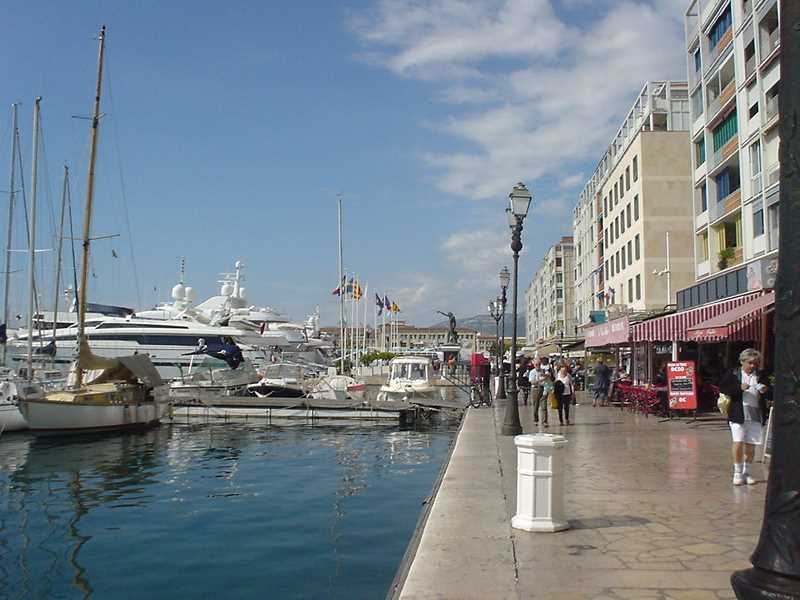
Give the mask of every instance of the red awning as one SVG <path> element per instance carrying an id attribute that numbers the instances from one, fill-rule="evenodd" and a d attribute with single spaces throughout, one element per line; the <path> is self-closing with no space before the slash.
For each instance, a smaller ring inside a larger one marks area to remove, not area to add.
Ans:
<path id="1" fill-rule="evenodd" d="M 775 298 L 774 291 L 756 297 L 725 312 L 695 325 L 687 330 L 687 336 L 690 340 L 703 341 L 715 341 L 729 339 L 743 341 L 754 341 L 760 339 L 760 319 L 766 309 L 774 304 Z"/>
<path id="2" fill-rule="evenodd" d="M 686 332 L 699 324 L 747 302 L 761 294 L 757 293 L 741 296 L 706 305 L 641 322 L 632 326 L 631 339 L 636 342 L 651 341 L 691 341 Z"/>

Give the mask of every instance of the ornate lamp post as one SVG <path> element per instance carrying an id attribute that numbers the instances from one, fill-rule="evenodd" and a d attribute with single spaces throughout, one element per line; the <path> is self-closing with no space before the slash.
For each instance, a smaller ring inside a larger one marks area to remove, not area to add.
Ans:
<path id="1" fill-rule="evenodd" d="M 498 299 L 501 305 L 501 333 L 499 349 L 500 349 L 499 374 L 499 380 L 497 392 L 495 400 L 503 400 L 507 399 L 505 387 L 505 381 L 503 363 L 503 359 L 505 352 L 505 317 L 507 297 L 507 289 L 509 285 L 511 274 L 505 265 L 499 273 L 499 278 L 501 290 L 501 297 Z"/>
<path id="2" fill-rule="evenodd" d="M 800 150 L 800 138 L 797 133 L 797 114 L 800 109 L 800 2 L 783 0 L 781 4 L 780 43 L 783 69 L 779 101 L 780 169 L 779 262 L 776 286 L 775 335 L 775 369 L 776 379 L 772 420 L 772 453 L 762 528 L 757 546 L 750 560 L 754 568 L 732 574 L 732 584 L 738 599 L 800 599 L 800 467 L 800 387 L 797 374 L 800 367 L 800 312 L 798 305 L 800 294 L 800 278 L 797 273 L 800 262 L 800 237 L 796 233 L 800 218 L 800 171 L 797 167 Z"/>
<path id="3" fill-rule="evenodd" d="M 495 376 L 500 374 L 500 334 L 499 323 L 503 312 L 502 301 L 498 298 L 490 301 L 488 307 L 489 313 L 496 323 L 496 349 L 494 369 Z M 496 392 L 495 399 L 500 399 L 500 389 L 502 385 L 502 376 L 499 379 L 499 384 Z M 503 398 L 505 398 L 505 394 L 503 390 Z"/>
<path id="4" fill-rule="evenodd" d="M 504 421 L 501 431 L 503 435 L 518 435 L 522 433 L 518 405 L 518 395 L 516 366 L 517 344 L 516 336 L 517 326 L 518 274 L 518 265 L 519 253 L 522 248 L 521 235 L 523 221 L 527 214 L 532 199 L 532 195 L 523 183 L 518 183 L 513 189 L 509 196 L 510 206 L 507 211 L 512 234 L 511 248 L 513 252 L 513 286 L 512 309 L 512 335 L 510 383 L 508 392 L 510 401 L 507 403 Z"/>

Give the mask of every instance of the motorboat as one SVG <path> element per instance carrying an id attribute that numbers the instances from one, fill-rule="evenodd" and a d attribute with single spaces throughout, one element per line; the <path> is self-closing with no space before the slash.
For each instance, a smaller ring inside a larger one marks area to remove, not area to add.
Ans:
<path id="1" fill-rule="evenodd" d="M 204 362 L 202 367 L 193 369 L 185 376 L 171 382 L 169 388 L 170 397 L 174 399 L 194 398 L 200 396 L 236 396 L 247 395 L 247 389 L 249 385 L 256 383 L 259 379 L 258 373 L 250 361 L 246 361 L 236 369 L 232 369 L 225 361 L 212 360 Z"/>
<path id="2" fill-rule="evenodd" d="M 265 366 L 261 380 L 246 387 L 249 393 L 261 398 L 273 397 L 284 398 L 301 398 L 307 396 L 306 381 L 306 368 L 300 364 L 276 363 Z"/>
<path id="3" fill-rule="evenodd" d="M 440 397 L 440 392 L 433 379 L 434 370 L 431 358 L 424 356 L 407 355 L 393 358 L 389 364 L 389 378 L 386 384 L 380 387 L 377 397 L 377 402 L 412 402 L 425 399 L 433 400 Z"/>

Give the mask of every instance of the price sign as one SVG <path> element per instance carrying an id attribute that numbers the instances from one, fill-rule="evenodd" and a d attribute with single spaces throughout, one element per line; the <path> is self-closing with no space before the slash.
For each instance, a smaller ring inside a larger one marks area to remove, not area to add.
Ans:
<path id="1" fill-rule="evenodd" d="M 696 410 L 697 406 L 697 390 L 695 361 L 680 361 L 667 363 L 667 377 L 669 400 L 669 405 L 671 410 Z"/>

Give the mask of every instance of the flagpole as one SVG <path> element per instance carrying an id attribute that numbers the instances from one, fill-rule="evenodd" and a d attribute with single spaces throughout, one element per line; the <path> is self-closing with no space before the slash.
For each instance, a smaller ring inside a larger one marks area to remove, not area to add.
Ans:
<path id="1" fill-rule="evenodd" d="M 369 292 L 369 285 L 366 281 L 363 297 L 365 299 L 364 318 L 363 340 L 362 343 L 362 355 L 367 352 L 367 326 L 368 314 Z"/>
<path id="2" fill-rule="evenodd" d="M 344 375 L 344 303 L 343 264 L 342 220 L 342 195 L 337 193 L 338 238 L 338 270 L 340 290 L 339 296 L 340 314 L 340 350 L 341 354 L 340 365 L 340 372 Z"/>

